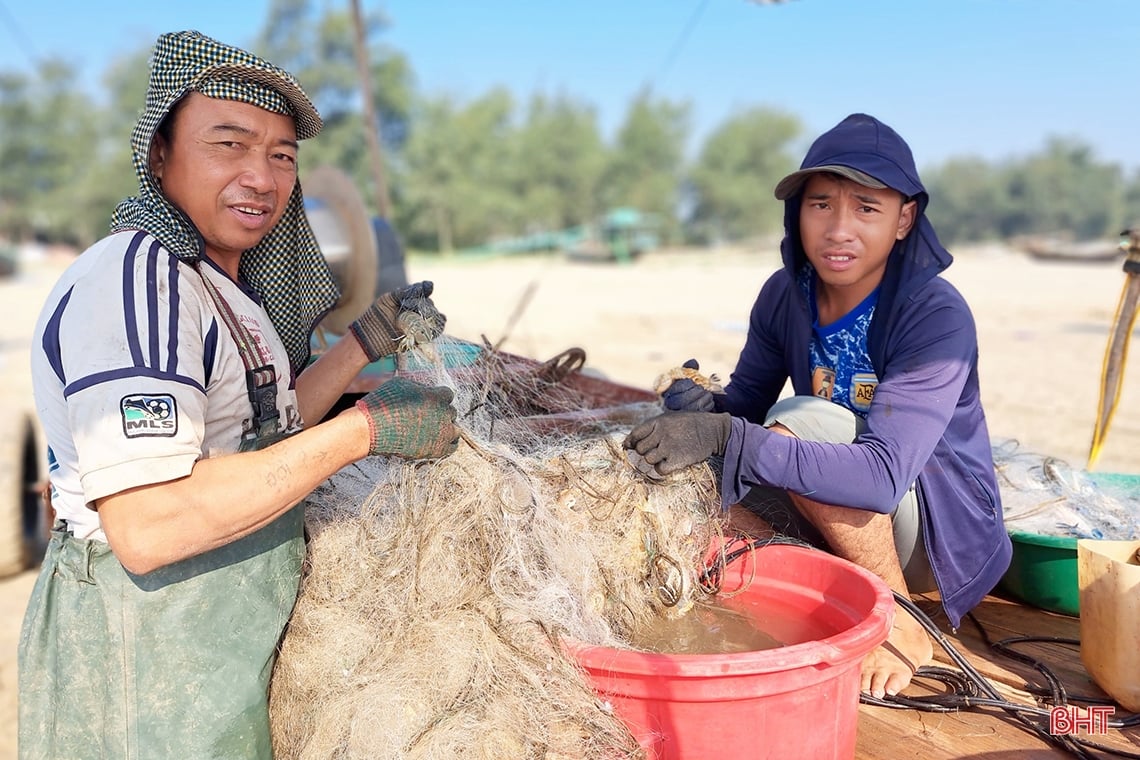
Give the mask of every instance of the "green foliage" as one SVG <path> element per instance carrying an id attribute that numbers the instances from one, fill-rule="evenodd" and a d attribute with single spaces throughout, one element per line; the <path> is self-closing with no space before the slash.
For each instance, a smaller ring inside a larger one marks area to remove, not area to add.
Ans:
<path id="1" fill-rule="evenodd" d="M 1140 227 L 1140 170 L 1136 170 L 1126 182 L 1123 201 L 1124 207 L 1121 219 L 1121 230 L 1126 229 Z"/>
<path id="2" fill-rule="evenodd" d="M 1095 238 L 1118 232 L 1123 214 L 1125 190 L 1119 167 L 1095 162 L 1091 147 L 1076 141 L 1053 137 L 1043 152 L 1013 166 L 1008 173 L 1008 188 L 1013 208 L 1002 231 L 1006 236 L 1025 233 L 1049 233 L 1068 230 L 1078 239 Z"/>
<path id="3" fill-rule="evenodd" d="M 332 163 L 353 177 L 374 209 L 376 189 L 371 175 L 360 102 L 360 86 L 353 42 L 354 34 L 352 15 L 347 5 L 335 8 L 320 3 L 320 13 L 311 0 L 273 0 L 264 28 L 254 46 L 256 53 L 295 74 L 320 112 L 325 125 L 318 138 L 304 145 L 301 158 L 303 168 Z M 383 13 L 374 12 L 366 15 L 364 22 L 370 72 L 371 93 L 377 121 L 371 128 L 377 131 L 388 152 L 397 152 L 406 140 L 412 98 L 412 72 L 404 56 L 380 44 L 377 39 L 390 25 Z M 386 170 L 390 176 L 392 160 Z"/>
<path id="4" fill-rule="evenodd" d="M 924 182 L 932 199 L 927 210 L 927 215 L 944 243 L 998 239 L 1002 234 L 1002 227 L 1012 210 L 1012 200 L 1009 196 L 1005 171 L 1000 167 L 991 165 L 978 158 L 959 158 L 948 161 L 940 167 L 925 173 Z"/>
<path id="5" fill-rule="evenodd" d="M 946 243 L 990 239 L 1005 239 L 1022 235 L 1062 235 L 1079 240 L 1113 237 L 1128 223 L 1130 198 L 1140 199 L 1140 190 L 1133 181 L 1131 190 L 1117 165 L 1097 162 L 1089 146 L 1073 139 L 1051 138 L 1042 151 L 1022 159 L 994 165 L 979 159 L 954 159 L 927 173 L 926 184 L 932 198 L 928 214 L 940 236 Z"/>
<path id="6" fill-rule="evenodd" d="M 378 11 L 364 18 L 371 92 L 378 123 L 363 124 L 351 8 L 306 0 L 272 0 L 264 26 L 251 48 L 296 74 L 326 120 L 324 132 L 301 150 L 302 181 L 308 168 L 329 162 L 350 173 L 369 201 L 375 194 L 365 133 L 371 128 L 381 135 L 396 227 L 410 247 L 448 251 L 500 239 L 591 224 L 613 209 L 627 206 L 662 221 L 666 239 L 737 240 L 780 232 L 783 208 L 770 194 L 778 179 L 796 166 L 803 125 L 795 115 L 766 107 L 745 108 L 708 134 L 691 165 L 685 160 L 691 105 L 658 98 L 647 88 L 632 98 L 622 125 L 608 145 L 599 132 L 594 107 L 561 94 L 533 94 L 520 114 L 510 94 L 496 89 L 467 101 L 415 92 L 413 69 L 404 55 L 382 44 L 389 21 Z M 105 233 L 113 207 L 138 187 L 131 164 L 129 134 L 143 105 L 149 48 L 125 53 L 109 65 L 99 99 L 79 90 L 77 72 L 64 62 L 47 60 L 29 74 L 0 73 L 0 240 L 37 238 L 87 245 Z M 1123 227 L 1140 223 L 1140 172 L 1126 177 L 1118 165 L 1098 160 L 1089 146 L 1074 138 L 1052 138 L 1038 151 L 999 163 L 962 156 L 923 171 L 931 197 L 928 215 L 947 244 L 1031 234 L 1068 234 L 1075 238 L 1114 237 Z"/>
<path id="7" fill-rule="evenodd" d="M 791 153 L 791 143 L 800 137 L 803 127 L 798 117 L 784 112 L 765 108 L 755 108 L 733 116 L 708 137 L 690 174 L 693 197 L 693 208 L 689 221 L 692 233 L 705 240 L 739 239 L 782 231 L 784 205 L 773 197 L 773 190 L 779 180 L 798 166 L 798 158 Z"/>
<path id="8" fill-rule="evenodd" d="M 35 166 L 33 157 L 37 151 L 35 131 L 33 125 L 32 102 L 28 91 L 31 86 L 25 77 L 15 74 L 0 74 L 0 166 L 6 167 L 0 174 L 0 233 L 11 239 L 23 239 L 30 235 L 33 225 L 31 217 L 33 212 L 32 189 Z"/>
<path id="9" fill-rule="evenodd" d="M 587 223 L 602 211 L 598 199 L 599 186 L 606 159 L 605 147 L 598 131 L 595 113 L 591 107 L 564 97 L 551 98 L 535 94 L 530 103 L 526 121 L 511 138 L 511 186 L 517 205 L 512 216 L 520 230 L 555 230 Z"/>
<path id="10" fill-rule="evenodd" d="M 0 78 L 0 165 L 5 169 L 0 174 L 0 230 L 11 239 L 24 239 L 36 235 L 49 239 L 77 242 L 83 221 L 76 219 L 75 209 L 83 205 L 82 184 L 76 181 L 75 169 L 97 163 L 99 136 L 93 103 L 72 86 L 77 74 L 70 65 L 57 60 L 49 60 L 39 64 L 34 81 L 11 75 Z"/>
<path id="11" fill-rule="evenodd" d="M 684 146 L 688 135 L 690 107 L 688 103 L 675 103 L 654 98 L 649 90 L 644 90 L 635 97 L 620 129 L 603 176 L 600 196 L 605 207 L 631 207 L 659 216 L 667 222 L 666 234 L 675 235 L 679 190 L 684 168 Z"/>
<path id="12" fill-rule="evenodd" d="M 509 174 L 511 97 L 505 90 L 496 90 L 463 107 L 458 106 L 447 96 L 426 100 L 416 114 L 416 128 L 410 136 L 404 155 L 403 190 L 404 208 L 399 218 L 402 230 L 411 244 L 449 252 L 457 246 L 474 245 L 492 237 L 510 235 L 512 230 L 508 220 L 515 203 L 510 191 Z M 426 242 L 434 238 L 434 245 Z"/>
<path id="13" fill-rule="evenodd" d="M 99 148 L 92 151 L 92 162 L 88 170 L 74 173 L 73 181 L 79 185 L 80 204 L 75 208 L 77 226 L 76 235 L 87 244 L 106 234 L 113 209 L 124 198 L 134 194 L 139 186 L 132 164 L 130 134 L 142 110 L 149 74 L 148 67 L 149 49 L 140 49 L 121 56 L 112 62 L 104 78 L 108 102 L 99 111 Z"/>

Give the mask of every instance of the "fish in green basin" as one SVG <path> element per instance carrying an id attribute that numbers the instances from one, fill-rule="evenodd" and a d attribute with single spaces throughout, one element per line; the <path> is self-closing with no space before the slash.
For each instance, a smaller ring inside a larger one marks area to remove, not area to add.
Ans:
<path id="1" fill-rule="evenodd" d="M 1072 467 L 1063 460 L 1022 450 L 1016 442 L 994 444 L 994 459 L 999 478 L 1006 526 L 1009 530 L 1049 536 L 1121 540 L 1140 539 L 1140 475 L 1116 473 L 1094 473 Z"/>

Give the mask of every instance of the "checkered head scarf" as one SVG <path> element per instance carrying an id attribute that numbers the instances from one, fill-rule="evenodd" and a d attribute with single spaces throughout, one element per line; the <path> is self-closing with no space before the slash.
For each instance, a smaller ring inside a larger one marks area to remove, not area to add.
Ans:
<path id="1" fill-rule="evenodd" d="M 293 117 L 298 140 L 315 136 L 323 126 L 318 112 L 291 74 L 247 52 L 213 40 L 194 30 L 160 35 L 153 51 L 145 109 L 131 135 L 133 164 L 140 183 L 138 196 L 121 201 L 112 216 L 112 232 L 139 228 L 155 236 L 173 255 L 190 264 L 204 257 L 204 240 L 190 219 L 166 199 L 148 165 L 151 144 L 158 127 L 177 102 L 192 90 L 210 97 L 240 101 Z M 281 220 L 257 245 L 242 254 L 239 272 L 260 295 L 269 316 L 287 349 L 294 372 L 300 372 L 310 357 L 310 340 L 313 327 L 336 303 L 340 295 L 303 210 L 303 195 L 298 180 Z"/>

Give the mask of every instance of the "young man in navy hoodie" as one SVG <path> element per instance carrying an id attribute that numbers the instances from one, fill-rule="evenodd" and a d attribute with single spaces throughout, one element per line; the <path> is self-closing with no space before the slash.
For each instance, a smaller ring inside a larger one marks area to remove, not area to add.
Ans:
<path id="1" fill-rule="evenodd" d="M 806 539 L 876 573 L 899 594 L 937 590 L 952 627 L 994 587 L 1009 564 L 1011 547 L 1004 525 L 987 427 L 979 393 L 977 337 L 973 317 L 961 295 L 940 274 L 953 261 L 924 215 L 929 201 L 907 144 L 894 130 L 871 116 L 855 113 L 815 140 L 799 169 L 779 182 L 774 195 L 785 202 L 785 236 L 780 246 L 784 266 L 766 281 L 752 310 L 745 347 L 723 393 L 712 393 L 689 380 L 677 380 L 663 393 L 667 412 L 633 429 L 625 443 L 664 475 L 714 456 L 723 456 L 722 501 L 736 522 L 763 525 Z M 932 657 L 932 643 L 917 621 L 900 610 L 887 641 L 863 661 L 862 690 L 878 697 L 899 692 Z M 778 400 L 789 377 L 796 395 Z"/>

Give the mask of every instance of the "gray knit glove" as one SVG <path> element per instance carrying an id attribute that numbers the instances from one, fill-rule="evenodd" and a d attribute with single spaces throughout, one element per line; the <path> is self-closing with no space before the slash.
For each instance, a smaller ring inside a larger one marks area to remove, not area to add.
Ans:
<path id="1" fill-rule="evenodd" d="M 429 343 L 442 334 L 447 318 L 438 311 L 430 298 L 433 288 L 433 282 L 423 281 L 382 295 L 355 321 L 349 325 L 349 330 L 360 344 L 370 362 L 374 362 L 385 356 L 407 350 L 421 343 Z"/>
<path id="2" fill-rule="evenodd" d="M 455 426 L 456 410 L 451 404 L 455 396 L 450 389 L 419 384 L 398 376 L 356 401 L 355 406 L 367 416 L 370 434 L 370 455 L 392 454 L 409 459 L 434 459 L 446 456 L 457 450 L 458 430 Z"/>
<path id="3" fill-rule="evenodd" d="M 731 432 L 731 415 L 724 413 L 688 412 L 665 412 L 634 427 L 623 442 L 624 448 L 633 450 L 659 473 L 664 476 L 703 461 L 714 455 L 723 455 Z"/>

